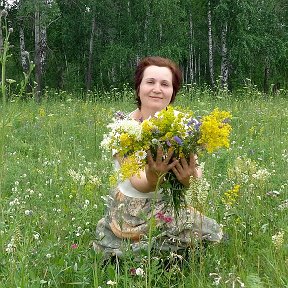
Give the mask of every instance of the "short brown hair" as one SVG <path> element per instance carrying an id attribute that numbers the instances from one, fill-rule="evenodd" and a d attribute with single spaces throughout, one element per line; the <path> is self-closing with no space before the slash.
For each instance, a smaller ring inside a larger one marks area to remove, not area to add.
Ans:
<path id="1" fill-rule="evenodd" d="M 141 84 L 143 78 L 144 70 L 149 66 L 153 65 L 161 67 L 166 67 L 171 70 L 172 74 L 172 78 L 173 92 L 172 97 L 170 103 L 172 103 L 175 99 L 176 95 L 180 88 L 180 86 L 182 82 L 182 73 L 179 67 L 176 63 L 171 60 L 167 58 L 163 58 L 158 56 L 151 56 L 143 58 L 138 64 L 134 75 L 134 85 L 136 92 L 136 103 L 139 109 L 141 106 L 141 101 L 139 95 L 140 84 Z"/>

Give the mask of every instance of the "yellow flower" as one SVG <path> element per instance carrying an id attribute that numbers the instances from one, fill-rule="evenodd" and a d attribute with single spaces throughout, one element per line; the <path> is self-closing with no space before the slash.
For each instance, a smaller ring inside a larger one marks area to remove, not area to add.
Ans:
<path id="1" fill-rule="evenodd" d="M 120 136 L 120 145 L 124 147 L 126 146 L 130 146 L 132 143 L 132 139 L 130 138 L 128 133 L 122 133 Z"/>
<path id="2" fill-rule="evenodd" d="M 133 155 L 123 159 L 120 170 L 121 174 L 121 180 L 123 180 L 128 179 L 134 175 L 139 175 L 141 169 L 143 165 L 143 163 L 141 166 L 141 161 L 140 163 L 135 155 Z"/>
<path id="3" fill-rule="evenodd" d="M 239 197 L 240 185 L 236 184 L 232 189 L 225 192 L 222 198 L 222 202 L 226 205 L 230 207 L 232 207 L 236 202 Z"/>
<path id="4" fill-rule="evenodd" d="M 42 106 L 39 110 L 39 113 L 40 117 L 44 117 L 46 114 L 45 110 Z"/>
<path id="5" fill-rule="evenodd" d="M 207 150 L 210 153 L 222 147 L 229 148 L 230 143 L 229 142 L 229 136 L 232 129 L 229 123 L 226 121 L 232 117 L 230 113 L 225 111 L 221 111 L 217 108 L 209 115 L 203 117 L 201 126 L 200 127 L 200 131 L 201 135 L 199 141 L 198 139 L 198 144 L 202 144 Z"/>

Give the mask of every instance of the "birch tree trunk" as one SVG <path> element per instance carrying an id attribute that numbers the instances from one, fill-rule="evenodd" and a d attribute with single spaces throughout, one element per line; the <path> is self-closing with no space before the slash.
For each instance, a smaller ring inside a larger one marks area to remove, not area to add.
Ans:
<path id="1" fill-rule="evenodd" d="M 150 48 L 148 36 L 149 27 L 150 13 L 151 15 L 150 6 L 149 4 L 147 11 L 146 12 L 146 16 L 144 26 L 144 47 L 147 48 L 143 51 L 145 51 L 145 53 L 149 52 Z"/>
<path id="2" fill-rule="evenodd" d="M 221 57 L 222 55 L 221 64 L 221 87 L 224 88 L 228 88 L 228 83 L 229 67 L 228 58 L 227 39 L 227 31 L 228 27 L 227 22 L 223 25 L 221 33 Z"/>
<path id="3" fill-rule="evenodd" d="M 211 9 L 211 5 L 209 0 L 208 2 L 208 40 L 209 60 L 209 65 L 210 79 L 212 88 L 216 87 L 215 86 L 214 73 L 214 67 L 213 50 L 212 32 L 212 22 Z"/>
<path id="4" fill-rule="evenodd" d="M 0 29 L 1 27 L 0 32 L 0 54 L 2 53 L 3 49 L 3 41 L 2 26 L 2 18 L 1 20 L 2 16 L 2 11 L 3 11 L 1 8 L 0 13 Z"/>
<path id="5" fill-rule="evenodd" d="M 190 37 L 189 50 L 189 73 L 190 83 L 194 84 L 194 62 L 193 39 L 193 27 L 192 16 L 190 12 L 189 19 L 189 33 Z"/>
<path id="6" fill-rule="evenodd" d="M 44 67 L 46 58 L 47 46 L 47 39 L 46 26 L 42 23 L 41 19 L 41 15 L 39 7 L 36 3 L 35 8 L 34 20 L 35 26 L 35 80 L 37 84 L 36 85 L 35 98 L 36 102 L 40 102 L 41 100 L 42 80 L 44 71 Z M 46 5 L 46 0 L 45 3 Z"/>
<path id="7" fill-rule="evenodd" d="M 36 8 L 34 16 L 35 34 L 35 40 L 34 38 L 35 44 L 34 42 L 35 48 L 35 54 L 34 58 L 35 66 L 35 79 L 36 85 L 35 90 L 36 88 L 35 94 L 35 98 L 36 102 L 40 102 L 41 95 L 41 85 L 42 77 L 41 70 L 40 47 L 40 14 L 39 7 L 36 3 Z"/>
<path id="8" fill-rule="evenodd" d="M 263 86 L 263 90 L 266 95 L 269 91 L 269 78 L 270 70 L 267 62 L 269 61 L 264 61 L 266 62 L 264 70 Z"/>
<path id="9" fill-rule="evenodd" d="M 90 39 L 89 47 L 89 51 L 88 66 L 86 81 L 86 91 L 91 90 L 92 76 L 93 68 L 93 61 L 94 43 L 94 38 L 96 30 L 96 19 L 94 14 L 92 20 Z"/>
<path id="10" fill-rule="evenodd" d="M 20 49 L 21 63 L 23 71 L 23 72 L 28 73 L 29 69 L 29 55 L 25 48 L 25 38 L 23 26 L 23 21 L 21 20 L 20 24 L 19 33 Z"/>

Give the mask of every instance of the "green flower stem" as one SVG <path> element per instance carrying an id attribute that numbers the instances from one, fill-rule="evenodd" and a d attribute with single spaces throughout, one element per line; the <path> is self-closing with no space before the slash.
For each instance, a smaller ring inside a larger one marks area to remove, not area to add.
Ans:
<path id="1" fill-rule="evenodd" d="M 155 203 L 157 198 L 157 194 L 159 190 L 160 185 L 165 175 L 166 174 L 160 174 L 157 181 L 154 195 L 151 208 L 151 217 L 149 221 L 148 241 L 148 249 L 147 253 L 148 259 L 148 271 L 146 279 L 146 287 L 150 288 L 151 286 L 151 262 L 151 257 L 152 239 L 153 233 L 155 229 L 155 219 L 154 215 Z"/>

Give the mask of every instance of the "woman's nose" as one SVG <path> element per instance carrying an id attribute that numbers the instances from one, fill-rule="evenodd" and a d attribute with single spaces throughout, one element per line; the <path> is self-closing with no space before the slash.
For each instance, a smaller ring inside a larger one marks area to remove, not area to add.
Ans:
<path id="1" fill-rule="evenodd" d="M 153 86 L 153 91 L 154 93 L 158 93 L 161 92 L 161 88 L 159 84 L 155 83 L 154 88 Z"/>

